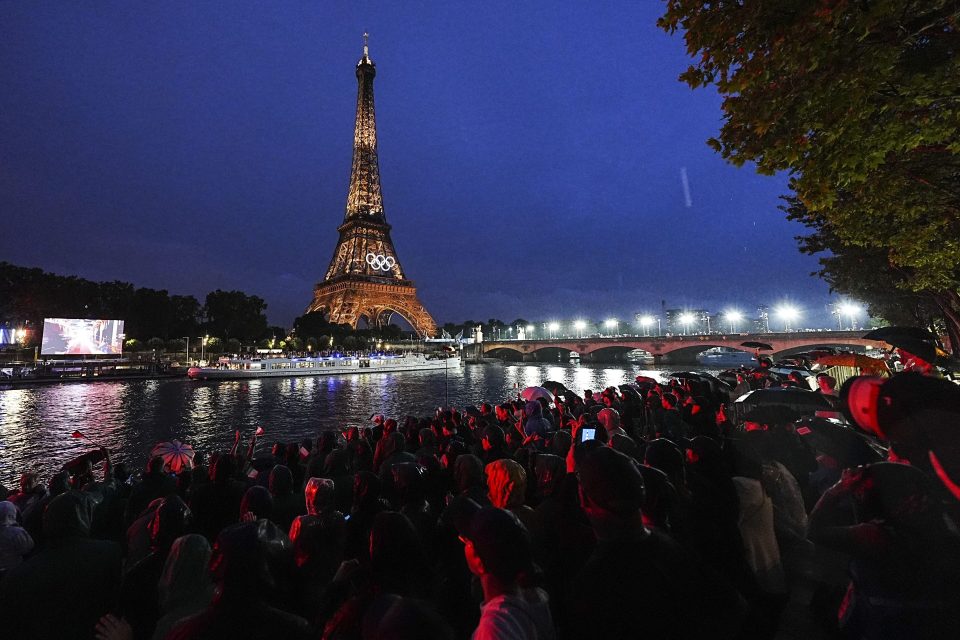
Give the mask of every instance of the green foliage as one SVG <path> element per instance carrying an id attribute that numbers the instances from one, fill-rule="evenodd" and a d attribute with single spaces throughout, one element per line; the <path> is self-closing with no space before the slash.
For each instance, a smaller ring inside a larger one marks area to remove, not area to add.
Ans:
<path id="1" fill-rule="evenodd" d="M 891 287 L 933 301 L 956 331 L 960 323 L 960 186 L 960 41 L 957 0 L 783 0 L 779 2 L 705 2 L 701 0 L 666 0 L 667 9 L 658 24 L 669 32 L 683 30 L 688 52 L 696 61 L 680 78 L 694 88 L 714 85 L 723 97 L 723 126 L 708 144 L 736 166 L 752 162 L 760 173 L 788 172 L 796 202 L 791 215 L 815 231 L 802 241 L 804 251 L 833 251 L 824 266 L 833 287 L 853 294 L 866 263 L 891 277 Z"/>

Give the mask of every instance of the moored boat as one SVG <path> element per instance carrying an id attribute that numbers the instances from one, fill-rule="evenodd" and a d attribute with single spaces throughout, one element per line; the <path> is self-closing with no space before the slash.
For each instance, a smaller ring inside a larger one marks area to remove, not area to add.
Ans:
<path id="1" fill-rule="evenodd" d="M 229 358 L 221 358 L 215 365 L 189 368 L 186 374 L 193 379 L 239 379 L 302 376 L 339 375 L 358 373 L 390 373 L 408 371 L 427 371 L 459 368 L 461 362 L 460 357 L 443 354 L 403 353 L 397 354 L 342 355 L 307 357 Z"/>

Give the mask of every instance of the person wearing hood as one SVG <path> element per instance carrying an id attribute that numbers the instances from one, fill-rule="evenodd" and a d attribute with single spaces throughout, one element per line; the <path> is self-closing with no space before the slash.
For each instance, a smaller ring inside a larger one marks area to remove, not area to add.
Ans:
<path id="1" fill-rule="evenodd" d="M 281 607 L 290 600 L 288 578 L 293 574 L 294 566 L 292 546 L 287 536 L 268 520 L 262 519 L 255 522 L 240 523 L 226 527 L 218 537 L 211 556 L 210 569 L 216 587 L 213 601 L 204 611 L 181 622 L 167 636 L 168 640 L 186 640 L 196 638 L 230 638 L 238 640 L 249 638 L 282 638 L 294 640 L 311 638 L 313 634 L 309 622 Z"/>
<path id="2" fill-rule="evenodd" d="M 171 547 L 163 567 L 163 571 L 158 584 L 160 618 L 157 622 L 152 638 L 154 640 L 163 640 L 174 626 L 184 619 L 200 612 L 208 606 L 213 596 L 213 586 L 208 568 L 211 555 L 211 547 L 203 535 L 189 534 L 176 539 Z"/>
<path id="3" fill-rule="evenodd" d="M 710 583 L 676 542 L 663 533 L 645 526 L 641 510 L 645 497 L 644 479 L 636 461 L 608 447 L 599 446 L 589 450 L 578 464 L 581 504 L 590 521 L 598 542 L 596 550 L 576 578 L 567 609 L 567 636 L 578 638 L 633 638 L 641 629 L 645 638 L 730 638 L 737 632 L 736 596 Z"/>
<path id="4" fill-rule="evenodd" d="M 17 508 L 11 501 L 0 501 L 0 579 L 9 570 L 21 563 L 24 555 L 30 552 L 34 546 L 34 542 L 29 533 L 17 524 Z"/>
<path id="5" fill-rule="evenodd" d="M 21 513 L 21 521 L 24 527 L 34 540 L 38 548 L 43 548 L 43 538 L 42 527 L 43 515 L 49 503 L 55 498 L 68 490 L 70 478 L 68 471 L 60 471 L 52 476 L 47 484 L 47 492 L 45 496 L 32 504 Z"/>
<path id="6" fill-rule="evenodd" d="M 530 400 L 524 406 L 524 410 L 525 418 L 523 426 L 524 433 L 527 437 L 538 436 L 542 439 L 546 438 L 548 433 L 552 430 L 550 422 L 543 417 L 543 408 L 540 402 L 534 400 Z"/>
<path id="7" fill-rule="evenodd" d="M 353 485 L 353 501 L 350 512 L 350 518 L 347 524 L 347 546 L 345 554 L 347 558 L 358 558 L 368 551 L 369 535 L 376 515 L 386 509 L 381 497 L 381 483 L 379 477 L 371 471 L 361 471 L 355 475 Z"/>
<path id="8" fill-rule="evenodd" d="M 276 465 L 270 472 L 268 486 L 269 491 L 273 498 L 273 520 L 282 530 L 289 531 L 291 524 L 296 517 L 306 513 L 304 501 L 293 489 L 294 478 L 289 468 L 283 465 Z"/>
<path id="9" fill-rule="evenodd" d="M 487 479 L 488 495 L 491 504 L 498 508 L 505 509 L 514 513 L 529 530 L 534 524 L 535 515 L 532 509 L 525 504 L 527 483 L 526 473 L 523 467 L 514 460 L 505 458 L 492 462 L 486 466 L 485 471 Z"/>
<path id="10" fill-rule="evenodd" d="M 168 555 L 175 540 L 185 533 L 190 523 L 190 510 L 178 495 L 165 497 L 154 513 L 149 526 L 151 550 L 149 554 L 130 568 L 123 577 L 120 596 L 120 610 L 124 618 L 132 627 L 136 638 L 145 638 L 150 636 L 160 615 L 158 604 L 159 600 L 157 588 Z"/>
<path id="11" fill-rule="evenodd" d="M 489 503 L 484 476 L 484 466 L 482 461 L 474 455 L 465 454 L 457 457 L 454 463 L 453 477 L 456 495 L 464 496 L 473 500 L 478 504 L 482 506 Z"/>
<path id="12" fill-rule="evenodd" d="M 164 471 L 164 462 L 161 457 L 155 456 L 149 460 L 145 473 L 141 481 L 133 487 L 128 498 L 123 522 L 128 526 L 141 515 L 144 510 L 152 501 L 158 498 L 163 498 L 176 493 L 177 487 L 177 481 Z"/>
<path id="13" fill-rule="evenodd" d="M 597 419 L 603 427 L 607 434 L 607 442 L 612 444 L 613 436 L 618 435 L 627 436 L 626 432 L 622 429 L 620 415 L 617 410 L 610 408 L 604 408 L 598 412 Z"/>
<path id="14" fill-rule="evenodd" d="M 0 601 L 6 611 L 18 613 L 5 619 L 14 626 L 5 628 L 4 638 L 93 638 L 97 621 L 116 606 L 121 570 L 121 549 L 117 543 L 89 538 L 93 507 L 90 498 L 79 492 L 71 491 L 54 498 L 49 504 L 43 516 L 43 526 L 46 548 L 8 571 L 0 583 Z"/>

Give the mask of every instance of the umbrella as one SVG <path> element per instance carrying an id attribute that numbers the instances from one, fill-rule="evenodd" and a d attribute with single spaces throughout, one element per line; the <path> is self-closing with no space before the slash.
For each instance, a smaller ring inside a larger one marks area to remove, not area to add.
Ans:
<path id="1" fill-rule="evenodd" d="M 765 343 L 753 341 L 741 342 L 741 346 L 753 348 L 760 350 L 772 351 L 773 347 L 770 345 Z"/>
<path id="2" fill-rule="evenodd" d="M 653 378 L 648 376 L 638 375 L 635 380 L 638 384 L 647 383 L 654 384 L 658 384 L 657 380 Z"/>
<path id="3" fill-rule="evenodd" d="M 548 390 L 555 395 L 559 395 L 566 391 L 567 389 L 564 384 L 556 381 L 544 381 L 540 386 Z"/>
<path id="4" fill-rule="evenodd" d="M 823 356 L 817 359 L 818 364 L 829 366 L 841 366 L 856 367 L 862 370 L 876 375 L 885 374 L 889 374 L 889 370 L 885 362 L 881 360 L 860 354 L 848 353 L 843 354 L 829 355 Z"/>
<path id="5" fill-rule="evenodd" d="M 788 406 L 779 404 L 768 404 L 766 405 L 758 405 L 751 408 L 744 414 L 742 420 L 767 425 L 787 424 L 792 423 L 800 418 L 800 413 L 796 410 Z"/>
<path id="6" fill-rule="evenodd" d="M 934 363 L 938 356 L 938 349 L 933 343 L 918 339 L 906 336 L 888 336 L 883 340 L 893 347 L 907 352 L 927 362 Z"/>
<path id="7" fill-rule="evenodd" d="M 909 338 L 924 341 L 935 341 L 936 337 L 933 333 L 926 329 L 909 326 L 888 326 L 873 330 L 864 335 L 864 339 L 876 340 L 888 342 L 887 337 L 902 338 Z"/>
<path id="8" fill-rule="evenodd" d="M 882 455 L 870 445 L 865 437 L 850 427 L 822 418 L 813 417 L 804 419 L 797 424 L 796 433 L 815 450 L 835 458 L 843 468 L 859 466 L 879 462 L 883 459 Z"/>
<path id="9" fill-rule="evenodd" d="M 743 395 L 734 402 L 734 406 L 739 406 L 744 415 L 754 407 L 764 405 L 784 405 L 803 414 L 812 414 L 820 410 L 837 410 L 822 394 L 796 387 L 772 387 L 752 391 Z"/>
<path id="10" fill-rule="evenodd" d="M 622 394 L 631 396 L 638 399 L 641 397 L 638 389 L 634 386 L 630 384 L 623 384 L 618 386 Z"/>
<path id="11" fill-rule="evenodd" d="M 151 458 L 157 456 L 162 458 L 165 466 L 173 473 L 178 473 L 183 467 L 192 468 L 195 454 L 193 446 L 185 444 L 176 439 L 170 442 L 161 442 L 154 446 L 150 453 Z"/>
<path id="12" fill-rule="evenodd" d="M 535 400 L 542 397 L 549 401 L 553 401 L 554 395 L 549 390 L 539 386 L 530 386 L 522 390 L 519 395 L 523 399 L 528 401 Z"/>

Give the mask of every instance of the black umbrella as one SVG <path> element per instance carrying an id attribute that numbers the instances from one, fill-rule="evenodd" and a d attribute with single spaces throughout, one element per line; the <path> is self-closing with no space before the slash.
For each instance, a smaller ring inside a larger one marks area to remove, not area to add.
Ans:
<path id="1" fill-rule="evenodd" d="M 792 423 L 798 420 L 801 416 L 800 412 L 789 406 L 777 404 L 767 404 L 752 407 L 743 415 L 742 420 L 767 425 L 775 425 Z"/>
<path id="2" fill-rule="evenodd" d="M 559 395 L 568 390 L 562 383 L 555 381 L 544 381 L 540 386 L 550 391 L 555 395 Z"/>
<path id="3" fill-rule="evenodd" d="M 834 406 L 822 394 L 796 387 L 773 387 L 751 391 L 738 398 L 733 405 L 739 405 L 743 416 L 754 407 L 765 405 L 783 405 L 804 414 L 808 415 L 820 410 L 835 410 Z"/>
<path id="4" fill-rule="evenodd" d="M 618 386 L 623 395 L 629 395 L 637 399 L 641 398 L 639 390 L 634 386 L 630 384 L 623 384 Z"/>
<path id="5" fill-rule="evenodd" d="M 741 346 L 753 348 L 760 350 L 772 351 L 773 347 L 770 345 L 765 343 L 752 341 L 741 342 Z"/>
<path id="6" fill-rule="evenodd" d="M 938 356 L 938 352 L 937 348 L 933 343 L 907 336 L 888 336 L 883 340 L 893 347 L 906 351 L 926 361 L 931 363 L 935 362 Z"/>
<path id="7" fill-rule="evenodd" d="M 909 326 L 888 326 L 872 330 L 863 336 L 866 339 L 889 342 L 888 337 L 901 338 L 911 338 L 916 340 L 929 341 L 935 341 L 936 337 L 933 333 L 926 329 Z"/>
<path id="8" fill-rule="evenodd" d="M 884 457 L 868 443 L 866 437 L 850 427 L 823 418 L 811 417 L 804 419 L 797 424 L 796 433 L 815 450 L 830 456 L 837 460 L 843 468 L 847 468 L 880 462 Z"/>

